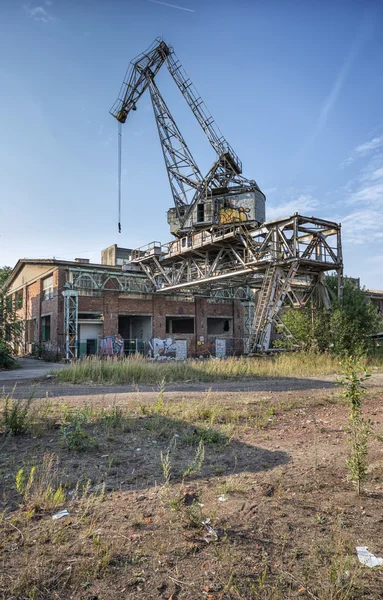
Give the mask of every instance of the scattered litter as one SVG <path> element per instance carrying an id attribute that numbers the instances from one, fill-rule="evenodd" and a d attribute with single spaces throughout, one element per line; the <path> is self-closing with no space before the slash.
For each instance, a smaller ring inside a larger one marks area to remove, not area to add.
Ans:
<path id="1" fill-rule="evenodd" d="M 179 434 L 175 434 L 174 437 L 179 438 L 180 437 Z"/>
<path id="2" fill-rule="evenodd" d="M 52 516 L 52 519 L 55 520 L 61 519 L 62 517 L 69 516 L 69 513 L 67 509 L 64 509 Z"/>
<path id="3" fill-rule="evenodd" d="M 104 454 L 106 455 L 102 455 L 101 458 L 105 458 L 109 457 L 109 454 Z"/>
<path id="4" fill-rule="evenodd" d="M 183 501 L 185 506 L 191 506 L 196 503 L 197 503 L 198 499 L 198 495 L 199 494 L 195 493 L 186 492 L 183 497 Z"/>
<path id="5" fill-rule="evenodd" d="M 140 502 L 146 499 L 146 496 L 143 494 L 142 494 L 137 497 L 137 501 L 141 501 Z"/>
<path id="6" fill-rule="evenodd" d="M 132 476 L 134 474 L 135 470 L 135 468 L 133 468 L 132 472 Z"/>
<path id="7" fill-rule="evenodd" d="M 211 527 L 210 522 L 211 522 L 210 518 L 209 518 L 204 521 L 202 521 L 202 523 L 207 531 L 208 532 L 204 535 L 203 540 L 208 543 L 219 540 L 218 539 L 218 534 L 216 530 Z"/>
<path id="8" fill-rule="evenodd" d="M 141 450 L 141 448 L 136 448 L 136 452 L 140 452 Z"/>
<path id="9" fill-rule="evenodd" d="M 218 501 L 222 502 L 226 502 L 228 499 L 228 497 L 223 494 L 218 497 Z"/>
<path id="10" fill-rule="evenodd" d="M 356 547 L 358 558 L 361 563 L 371 568 L 383 565 L 383 558 L 377 557 L 368 551 L 368 547 Z"/>

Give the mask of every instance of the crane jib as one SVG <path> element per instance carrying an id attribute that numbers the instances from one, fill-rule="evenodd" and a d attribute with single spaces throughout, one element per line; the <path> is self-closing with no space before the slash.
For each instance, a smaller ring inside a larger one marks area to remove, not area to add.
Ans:
<path id="1" fill-rule="evenodd" d="M 130 64 L 118 97 L 110 112 L 119 123 L 118 145 L 118 172 L 119 228 L 121 213 L 121 125 L 125 123 L 131 110 L 136 110 L 137 103 L 146 90 L 149 89 L 154 113 L 174 204 L 174 208 L 168 211 L 168 221 L 172 233 L 178 237 L 187 232 L 218 224 L 246 221 L 249 226 L 255 226 L 265 221 L 265 197 L 253 179 L 249 180 L 242 176 L 242 164 L 238 156 L 220 131 L 202 99 L 170 46 L 161 39 L 157 39 L 146 51 L 136 57 Z M 206 176 L 203 176 L 185 140 L 155 82 L 156 76 L 164 63 L 216 154 L 216 159 Z"/>

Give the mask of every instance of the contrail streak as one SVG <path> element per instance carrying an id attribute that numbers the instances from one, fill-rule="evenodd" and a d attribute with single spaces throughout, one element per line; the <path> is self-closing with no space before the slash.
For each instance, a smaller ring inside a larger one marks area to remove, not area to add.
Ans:
<path id="1" fill-rule="evenodd" d="M 161 0 L 147 0 L 150 2 L 159 4 L 185 11 L 190 12 L 195 12 L 195 10 L 168 3 L 160 1 Z"/>

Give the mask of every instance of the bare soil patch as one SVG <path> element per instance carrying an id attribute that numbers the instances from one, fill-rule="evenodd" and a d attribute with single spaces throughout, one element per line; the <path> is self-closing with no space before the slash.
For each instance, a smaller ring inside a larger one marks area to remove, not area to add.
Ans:
<path id="1" fill-rule="evenodd" d="M 383 412 L 381 383 L 375 379 L 369 387 L 364 412 L 376 423 L 369 451 L 369 477 L 359 498 L 346 478 L 347 436 L 347 411 L 336 388 L 286 390 L 263 383 L 261 390 L 195 390 L 114 392 L 108 386 L 108 394 L 89 388 L 65 395 L 33 401 L 32 430 L 14 437 L 0 436 L 0 550 L 1 558 L 0 593 L 2 598 L 162 599 L 195 600 L 318 598 L 322 600 L 378 599 L 383 596 L 382 570 L 365 568 L 357 562 L 355 546 L 368 546 L 370 551 L 383 557 Z M 21 467 L 24 471 L 24 491 L 16 491 L 16 477 Z M 66 507 L 70 515 L 56 521 L 51 516 Z M 25 490 L 32 467 L 36 472 L 28 494 Z M 62 493 L 55 501 L 52 494 L 61 485 Z"/>

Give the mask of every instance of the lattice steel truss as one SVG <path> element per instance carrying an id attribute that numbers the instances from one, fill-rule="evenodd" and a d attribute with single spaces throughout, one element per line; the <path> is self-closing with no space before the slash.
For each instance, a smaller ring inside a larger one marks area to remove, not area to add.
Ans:
<path id="1" fill-rule="evenodd" d="M 72 288 L 84 294 L 95 295 L 100 294 L 105 290 L 136 293 L 151 293 L 155 292 L 155 288 L 152 282 L 141 273 L 129 273 L 121 270 L 120 272 L 114 271 L 99 270 L 83 267 L 70 267 L 68 270 L 68 280 Z"/>
<path id="2" fill-rule="evenodd" d="M 250 293 L 241 298 L 251 303 L 247 306 L 252 321 L 247 341 L 249 353 L 267 350 L 270 344 L 270 335 L 272 324 L 282 325 L 279 313 L 285 302 L 296 308 L 304 308 L 314 294 L 323 305 L 328 306 L 329 302 L 324 278 L 326 272 L 337 271 L 339 284 L 338 293 L 341 298 L 343 286 L 343 270 L 340 225 L 329 221 L 296 214 L 290 218 L 265 223 L 255 230 L 248 230 L 245 224 L 239 224 L 207 230 L 190 235 L 165 245 L 155 242 L 133 251 L 132 262 L 140 265 L 158 293 L 183 292 L 198 294 L 227 295 L 230 291 L 252 289 L 258 292 L 254 317 Z M 292 334 L 286 330 L 288 338 Z"/>
<path id="3" fill-rule="evenodd" d="M 78 290 L 66 289 L 61 293 L 64 297 L 64 324 L 65 350 L 66 360 L 69 361 L 77 358 L 78 354 Z"/>

